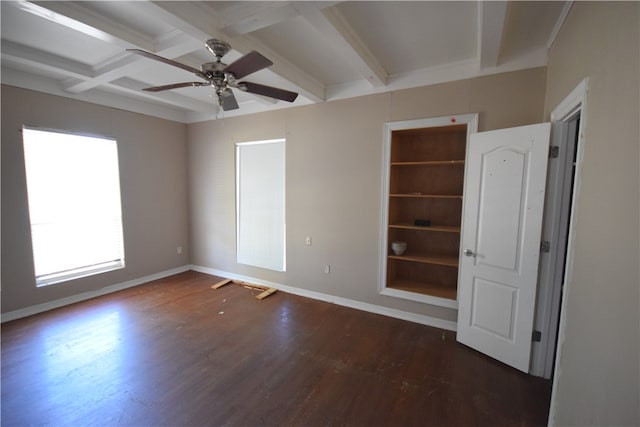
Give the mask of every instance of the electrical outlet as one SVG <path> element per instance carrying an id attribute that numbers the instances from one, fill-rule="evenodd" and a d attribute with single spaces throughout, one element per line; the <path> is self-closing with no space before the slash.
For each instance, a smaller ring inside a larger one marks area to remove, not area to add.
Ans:
<path id="1" fill-rule="evenodd" d="M 311 238 L 310 236 L 306 236 L 305 241 L 305 245 L 307 246 L 311 246 L 312 242 Z"/>
<path id="2" fill-rule="evenodd" d="M 176 250 L 177 254 L 182 254 L 183 249 L 182 246 L 178 246 Z"/>

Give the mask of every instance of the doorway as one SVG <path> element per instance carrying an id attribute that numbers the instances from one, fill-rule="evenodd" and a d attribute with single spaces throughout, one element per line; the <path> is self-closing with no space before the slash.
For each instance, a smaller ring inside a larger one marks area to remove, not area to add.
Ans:
<path id="1" fill-rule="evenodd" d="M 551 113 L 552 135 L 542 238 L 536 313 L 535 318 L 530 370 L 531 375 L 552 378 L 557 357 L 561 349 L 563 333 L 562 309 L 566 293 L 565 284 L 570 282 L 572 262 L 572 235 L 575 201 L 578 194 L 583 142 L 583 133 L 585 104 L 588 81 L 586 79 Z"/>

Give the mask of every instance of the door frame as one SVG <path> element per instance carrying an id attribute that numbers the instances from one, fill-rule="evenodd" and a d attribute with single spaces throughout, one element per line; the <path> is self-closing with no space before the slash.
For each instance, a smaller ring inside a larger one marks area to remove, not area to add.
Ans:
<path id="1" fill-rule="evenodd" d="M 566 144 L 566 127 L 580 113 L 580 118 L 575 146 L 576 154 L 576 162 L 573 177 L 573 191 L 569 216 L 568 237 L 566 241 L 566 258 L 558 250 L 561 239 L 550 242 L 550 256 L 542 261 L 539 287 L 546 288 L 539 292 L 538 306 L 536 310 L 536 322 L 543 334 L 541 342 L 532 348 L 532 362 L 530 370 L 531 374 L 548 378 L 553 374 L 552 395 L 550 409 L 550 418 L 554 412 L 559 373 L 561 368 L 560 363 L 553 363 L 561 360 L 562 350 L 565 339 L 566 307 L 569 296 L 573 273 L 576 219 L 578 214 L 577 205 L 581 187 L 581 172 L 583 160 L 585 140 L 584 131 L 587 122 L 586 111 L 589 79 L 585 78 L 551 113 L 551 123 L 560 131 L 552 133 L 552 145 Z M 556 175 L 548 184 L 548 188 L 553 191 L 563 183 Z M 559 222 L 568 220 L 555 215 L 551 220 L 557 230 Z M 552 205 L 545 209 L 545 215 L 550 212 L 560 212 L 559 206 Z M 563 280 L 552 281 L 553 277 L 559 277 Z"/>

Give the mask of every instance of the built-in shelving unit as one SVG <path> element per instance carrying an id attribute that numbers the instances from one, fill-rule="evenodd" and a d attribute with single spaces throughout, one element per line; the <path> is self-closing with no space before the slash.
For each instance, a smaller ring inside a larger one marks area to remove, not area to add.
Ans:
<path id="1" fill-rule="evenodd" d="M 387 173 L 386 192 L 384 267 L 382 293 L 450 307 L 457 307 L 457 282 L 466 150 L 468 134 L 476 129 L 476 115 L 460 116 L 420 121 L 398 122 L 387 124 L 385 167 Z M 391 249 L 391 243 L 397 241 L 406 242 L 407 248 L 403 254 L 395 254 Z"/>

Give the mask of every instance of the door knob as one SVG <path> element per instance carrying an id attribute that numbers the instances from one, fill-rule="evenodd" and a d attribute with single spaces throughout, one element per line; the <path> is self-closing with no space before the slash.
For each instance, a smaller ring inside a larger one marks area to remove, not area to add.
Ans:
<path id="1" fill-rule="evenodd" d="M 475 256 L 474 252 L 473 251 L 469 249 L 465 249 L 463 252 L 464 255 L 467 256 Z"/>

